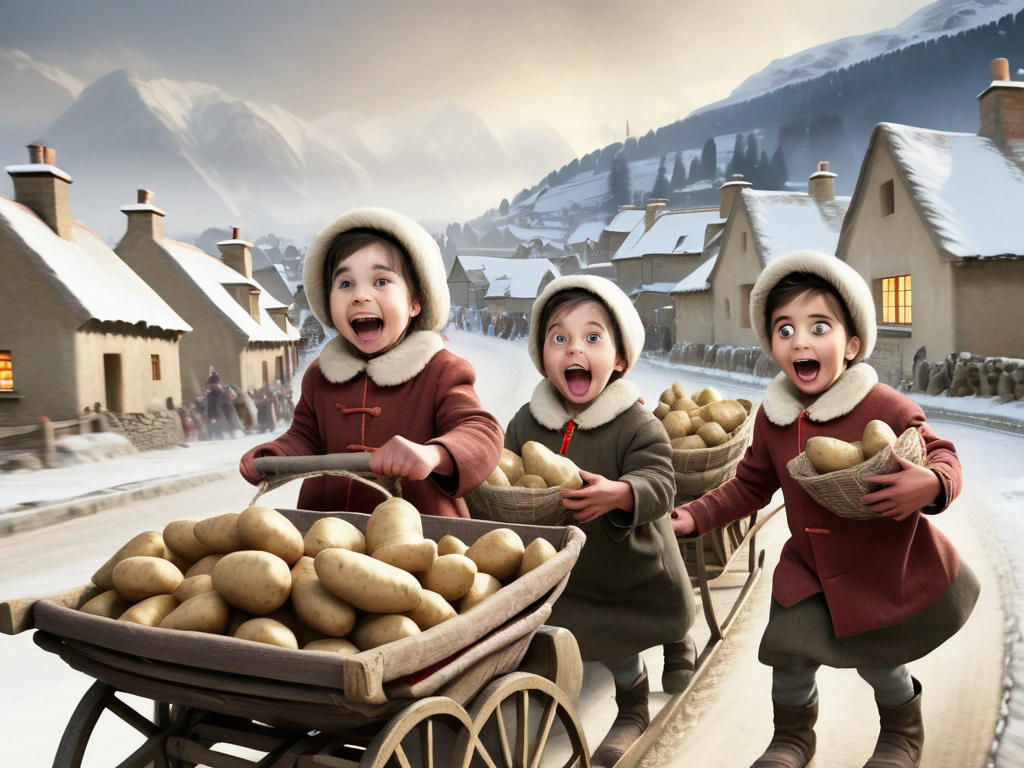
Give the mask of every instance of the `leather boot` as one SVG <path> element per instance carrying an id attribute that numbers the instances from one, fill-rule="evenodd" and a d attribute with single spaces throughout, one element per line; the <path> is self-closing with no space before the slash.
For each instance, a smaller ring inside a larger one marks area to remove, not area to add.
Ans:
<path id="1" fill-rule="evenodd" d="M 674 694 L 682 692 L 688 685 L 695 671 L 697 652 L 696 645 L 693 639 L 688 635 L 681 641 L 663 645 L 664 663 L 662 678 L 662 690 L 667 693 Z"/>
<path id="2" fill-rule="evenodd" d="M 785 705 L 773 700 L 774 716 L 774 735 L 765 752 L 752 764 L 751 768 L 804 768 L 814 755 L 816 746 L 816 737 L 813 729 L 818 713 L 818 703 L 817 699 L 804 706 Z"/>
<path id="3" fill-rule="evenodd" d="M 621 688 L 616 684 L 615 697 L 618 713 L 609 731 L 591 757 L 591 768 L 610 768 L 615 765 L 625 752 L 647 728 L 650 722 L 648 703 L 649 688 L 647 671 L 645 666 L 641 676 L 630 688 Z"/>
<path id="4" fill-rule="evenodd" d="M 863 768 L 917 768 L 920 764 L 924 740 L 924 733 L 921 709 L 921 683 L 913 678 L 914 697 L 904 704 L 892 707 L 877 703 L 880 719 L 880 733 L 873 753 Z"/>

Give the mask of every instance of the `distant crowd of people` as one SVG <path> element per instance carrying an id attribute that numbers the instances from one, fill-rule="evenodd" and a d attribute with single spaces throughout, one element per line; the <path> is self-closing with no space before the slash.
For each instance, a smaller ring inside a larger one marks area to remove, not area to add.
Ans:
<path id="1" fill-rule="evenodd" d="M 529 319 L 523 312 L 509 312 L 493 313 L 487 309 L 474 309 L 462 307 L 456 307 L 451 310 L 450 325 L 460 330 L 464 330 L 507 339 L 526 338 L 529 331 Z"/>
<path id="2" fill-rule="evenodd" d="M 281 422 L 290 422 L 294 408 L 290 390 L 279 380 L 248 391 L 239 390 L 234 384 L 221 384 L 221 378 L 211 364 L 205 387 L 192 403 L 176 409 L 181 419 L 186 440 L 212 440 L 239 437 L 245 434 L 268 432 L 276 430 Z"/>

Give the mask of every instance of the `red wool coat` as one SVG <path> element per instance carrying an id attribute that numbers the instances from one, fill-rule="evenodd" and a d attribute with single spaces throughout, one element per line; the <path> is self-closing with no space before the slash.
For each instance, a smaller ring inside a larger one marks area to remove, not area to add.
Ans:
<path id="1" fill-rule="evenodd" d="M 444 446 L 451 456 L 456 470 L 451 478 L 434 475 L 423 480 L 402 480 L 402 495 L 423 514 L 470 517 L 461 495 L 480 485 L 497 464 L 503 441 L 503 431 L 492 415 L 483 409 L 473 387 L 476 373 L 467 361 L 444 349 L 439 334 L 423 331 L 412 334 L 390 351 L 368 362 L 353 356 L 344 348 L 342 336 L 328 343 L 320 357 L 310 365 L 303 378 L 301 395 L 290 429 L 276 440 L 257 446 L 255 455 L 307 455 L 374 450 L 396 434 L 418 443 Z M 322 511 L 371 511 L 383 498 L 375 491 L 343 477 L 322 476 L 304 480 L 298 499 L 299 508 Z"/>
<path id="2" fill-rule="evenodd" d="M 813 594 L 823 591 L 837 638 L 893 625 L 926 607 L 949 590 L 959 571 L 960 559 L 952 544 L 919 512 L 899 522 L 888 519 L 857 521 L 838 517 L 813 501 L 787 473 L 786 463 L 803 450 L 810 436 L 824 435 L 852 442 L 860 439 L 865 425 L 874 418 L 887 422 L 898 435 L 908 427 L 917 428 L 925 442 L 927 466 L 937 474 L 941 483 L 940 506 L 923 510 L 928 513 L 941 511 L 959 494 L 962 470 L 953 445 L 935 436 L 918 404 L 877 381 L 875 371 L 865 363 L 852 367 L 811 405 L 803 409 L 784 373 L 772 382 L 756 415 L 753 442 L 738 467 L 735 477 L 687 506 L 696 521 L 698 534 L 720 527 L 764 507 L 781 485 L 791 537 L 784 545 L 773 579 L 773 597 L 786 608 Z"/>

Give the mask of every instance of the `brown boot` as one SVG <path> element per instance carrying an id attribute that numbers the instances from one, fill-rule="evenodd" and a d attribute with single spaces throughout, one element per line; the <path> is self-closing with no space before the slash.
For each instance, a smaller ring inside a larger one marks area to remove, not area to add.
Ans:
<path id="1" fill-rule="evenodd" d="M 774 716 L 774 735 L 765 752 L 752 764 L 751 768 L 804 768 L 815 753 L 816 737 L 813 729 L 818 713 L 818 703 L 816 699 L 809 704 L 802 706 L 788 706 L 773 700 Z"/>
<path id="2" fill-rule="evenodd" d="M 917 768 L 920 764 L 924 740 L 923 720 L 921 712 L 921 683 L 913 678 L 914 698 L 902 705 L 893 707 L 877 704 L 880 717 L 880 733 L 873 753 L 863 768 Z"/>
<path id="3" fill-rule="evenodd" d="M 649 688 L 647 671 L 645 666 L 641 676 L 630 688 L 620 688 L 617 684 L 615 697 L 618 710 L 617 715 L 609 731 L 591 757 L 591 768 L 610 768 L 615 765 L 625 752 L 647 728 L 650 722 L 648 703 Z"/>
<path id="4" fill-rule="evenodd" d="M 663 645 L 664 659 L 664 665 L 662 677 L 662 688 L 664 692 L 674 694 L 682 692 L 688 685 L 695 671 L 697 652 L 696 645 L 693 639 L 688 635 L 681 641 Z"/>

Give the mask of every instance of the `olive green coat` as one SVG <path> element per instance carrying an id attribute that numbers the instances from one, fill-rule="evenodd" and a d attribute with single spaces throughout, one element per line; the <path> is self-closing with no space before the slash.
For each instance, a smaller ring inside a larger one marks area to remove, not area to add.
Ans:
<path id="1" fill-rule="evenodd" d="M 639 402 L 636 388 L 623 378 L 610 384 L 586 410 L 577 415 L 566 455 L 582 469 L 631 484 L 634 495 L 634 513 L 616 510 L 579 526 L 588 537 L 563 595 L 556 601 L 549 623 L 570 629 L 577 639 L 584 661 L 618 661 L 653 646 L 681 640 L 694 620 L 695 606 L 690 584 L 668 517 L 675 494 L 669 439 L 661 423 Z M 553 385 L 545 378 L 537 387 L 530 401 L 513 418 L 506 431 L 505 446 L 519 454 L 524 443 L 534 440 L 559 453 L 570 417 Z"/>

